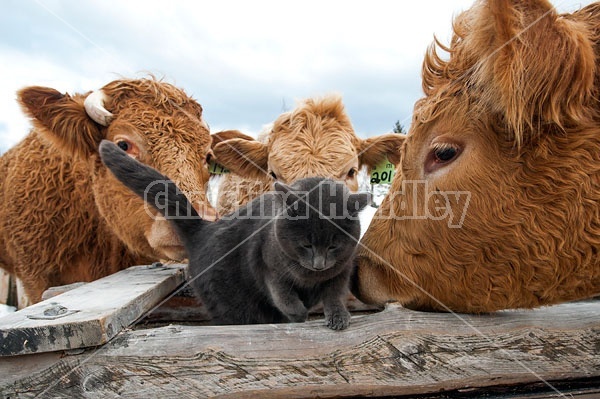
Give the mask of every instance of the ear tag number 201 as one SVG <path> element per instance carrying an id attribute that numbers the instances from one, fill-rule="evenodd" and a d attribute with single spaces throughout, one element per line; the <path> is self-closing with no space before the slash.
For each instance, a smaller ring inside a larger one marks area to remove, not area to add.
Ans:
<path id="1" fill-rule="evenodd" d="M 395 171 L 395 166 L 390 162 L 386 158 L 372 170 L 370 181 L 371 184 L 391 184 Z M 222 166 L 218 164 L 213 161 L 209 161 L 209 173 L 215 175 L 220 175 L 230 173 L 230 171 Z"/>
<path id="2" fill-rule="evenodd" d="M 220 175 L 230 173 L 230 171 L 221 165 L 214 162 L 215 161 L 210 160 L 209 163 L 208 167 L 210 175 Z"/>
<path id="3" fill-rule="evenodd" d="M 386 158 L 374 168 L 372 169 L 370 181 L 371 184 L 391 184 L 393 177 L 395 173 L 395 165 L 388 161 L 388 159 Z"/>

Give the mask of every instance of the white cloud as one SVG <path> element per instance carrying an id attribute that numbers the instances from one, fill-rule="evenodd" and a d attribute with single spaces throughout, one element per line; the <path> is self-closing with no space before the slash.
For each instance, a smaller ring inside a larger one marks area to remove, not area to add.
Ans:
<path id="1" fill-rule="evenodd" d="M 17 101 L 17 91 L 31 85 L 52 87 L 62 92 L 84 92 L 102 86 L 107 82 L 115 78 L 114 74 L 99 72 L 102 68 L 97 66 L 99 71 L 95 75 L 82 72 L 69 66 L 56 63 L 44 57 L 39 57 L 34 54 L 28 54 L 12 49 L 0 48 L 2 60 L 0 67 L 0 107 L 3 111 L 0 115 L 0 123 L 4 128 L 0 133 L 0 148 L 10 148 L 29 132 L 31 125 L 29 121 L 22 111 Z"/>

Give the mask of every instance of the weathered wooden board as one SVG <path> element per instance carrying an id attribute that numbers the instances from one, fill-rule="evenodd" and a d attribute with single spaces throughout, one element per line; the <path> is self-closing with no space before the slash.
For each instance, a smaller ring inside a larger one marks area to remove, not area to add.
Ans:
<path id="1" fill-rule="evenodd" d="M 9 303 L 10 296 L 10 292 L 11 278 L 10 274 L 0 268 L 0 304 L 8 304 L 12 305 L 12 303 Z"/>
<path id="2" fill-rule="evenodd" d="M 600 381 L 600 300 L 559 305 L 532 311 L 507 311 L 481 316 L 415 312 L 393 305 L 382 312 L 353 318 L 349 329 L 339 332 L 328 330 L 320 320 L 299 324 L 240 326 L 189 326 L 173 325 L 159 328 L 124 331 L 103 347 L 76 355 L 43 359 L 37 364 L 34 356 L 18 356 L 0 364 L 0 391 L 4 397 L 90 397 L 167 398 L 224 396 L 233 398 L 398 396 L 422 394 L 437 395 L 441 392 L 472 390 L 511 385 L 536 384 L 557 397 L 565 382 L 582 379 L 588 382 Z M 28 370 L 26 374 L 14 373 L 21 368 Z"/>
<path id="3" fill-rule="evenodd" d="M 6 356 L 96 346 L 105 343 L 145 313 L 184 282 L 186 265 L 171 265 L 167 266 L 136 266 L 98 280 L 26 308 L 0 319 L 0 356 Z"/>
<path id="4" fill-rule="evenodd" d="M 25 290 L 21 280 L 1 269 L 0 270 L 0 304 L 7 304 L 15 307 L 19 309 L 25 308 L 31 304 L 29 299 L 25 292 Z"/>
<path id="5" fill-rule="evenodd" d="M 179 293 L 163 303 L 163 304 L 147 314 L 142 323 L 153 323 L 169 321 L 170 322 L 193 322 L 195 323 L 204 321 L 208 323 L 211 318 L 201 301 L 194 296 L 188 286 Z M 378 310 L 382 310 L 374 306 L 367 305 L 359 301 L 356 297 L 349 295 L 346 301 L 347 309 L 352 312 L 372 312 Z M 322 303 L 309 310 L 311 315 L 323 315 L 323 310 Z"/>
<path id="6" fill-rule="evenodd" d="M 146 314 L 142 323 L 176 322 L 209 322 L 211 318 L 206 309 L 198 298 L 196 298 L 190 286 L 186 284 L 172 296 Z M 354 312 L 369 312 L 380 310 L 378 307 L 367 305 L 361 302 L 353 295 L 349 295 L 346 301 L 346 305 L 349 311 Z M 52 287 L 43 293 L 42 299 L 48 299 L 64 293 L 87 284 L 80 282 L 62 286 Z M 322 303 L 311 309 L 311 314 L 323 314 Z"/>
<path id="7" fill-rule="evenodd" d="M 47 290 L 42 293 L 42 300 L 46 300 L 62 294 L 77 288 L 79 288 L 87 284 L 87 282 L 77 282 L 71 284 L 53 287 L 48 288 Z"/>
<path id="8" fill-rule="evenodd" d="M 15 286 L 17 302 L 17 309 L 22 309 L 26 307 L 31 305 L 32 303 L 26 293 L 22 281 L 18 278 L 14 278 L 15 282 Z"/>

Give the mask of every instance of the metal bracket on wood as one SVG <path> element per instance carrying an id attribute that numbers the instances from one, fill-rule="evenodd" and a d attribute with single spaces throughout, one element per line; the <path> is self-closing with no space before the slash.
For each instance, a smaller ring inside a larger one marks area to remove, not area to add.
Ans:
<path id="1" fill-rule="evenodd" d="M 147 269 L 152 270 L 165 270 L 169 268 L 166 266 L 161 262 L 155 262 L 150 265 L 147 266 Z"/>
<path id="2" fill-rule="evenodd" d="M 60 318 L 79 312 L 79 310 L 71 310 L 55 302 L 53 302 L 40 314 L 27 315 L 27 318 L 35 320 L 52 320 Z"/>

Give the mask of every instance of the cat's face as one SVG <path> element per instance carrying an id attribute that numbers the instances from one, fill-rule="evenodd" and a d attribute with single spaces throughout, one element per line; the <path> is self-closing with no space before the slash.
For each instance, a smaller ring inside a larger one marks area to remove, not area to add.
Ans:
<path id="1" fill-rule="evenodd" d="M 275 185 L 275 190 L 284 194 L 285 213 L 276 221 L 275 227 L 278 243 L 287 256 L 293 259 L 304 268 L 313 271 L 325 271 L 337 265 L 344 265 L 351 257 L 358 242 L 360 231 L 360 224 L 357 212 L 365 207 L 369 199 L 368 194 L 350 194 L 343 185 L 329 180 L 312 178 L 302 180 L 291 188 L 280 184 Z"/>
<path id="2" fill-rule="evenodd" d="M 276 225 L 277 237 L 280 246 L 285 253 L 303 267 L 313 271 L 324 271 L 340 263 L 345 263 L 352 255 L 358 241 L 360 226 L 358 221 L 320 219 L 318 215 L 305 220 L 288 220 L 284 219 L 278 220 Z"/>

